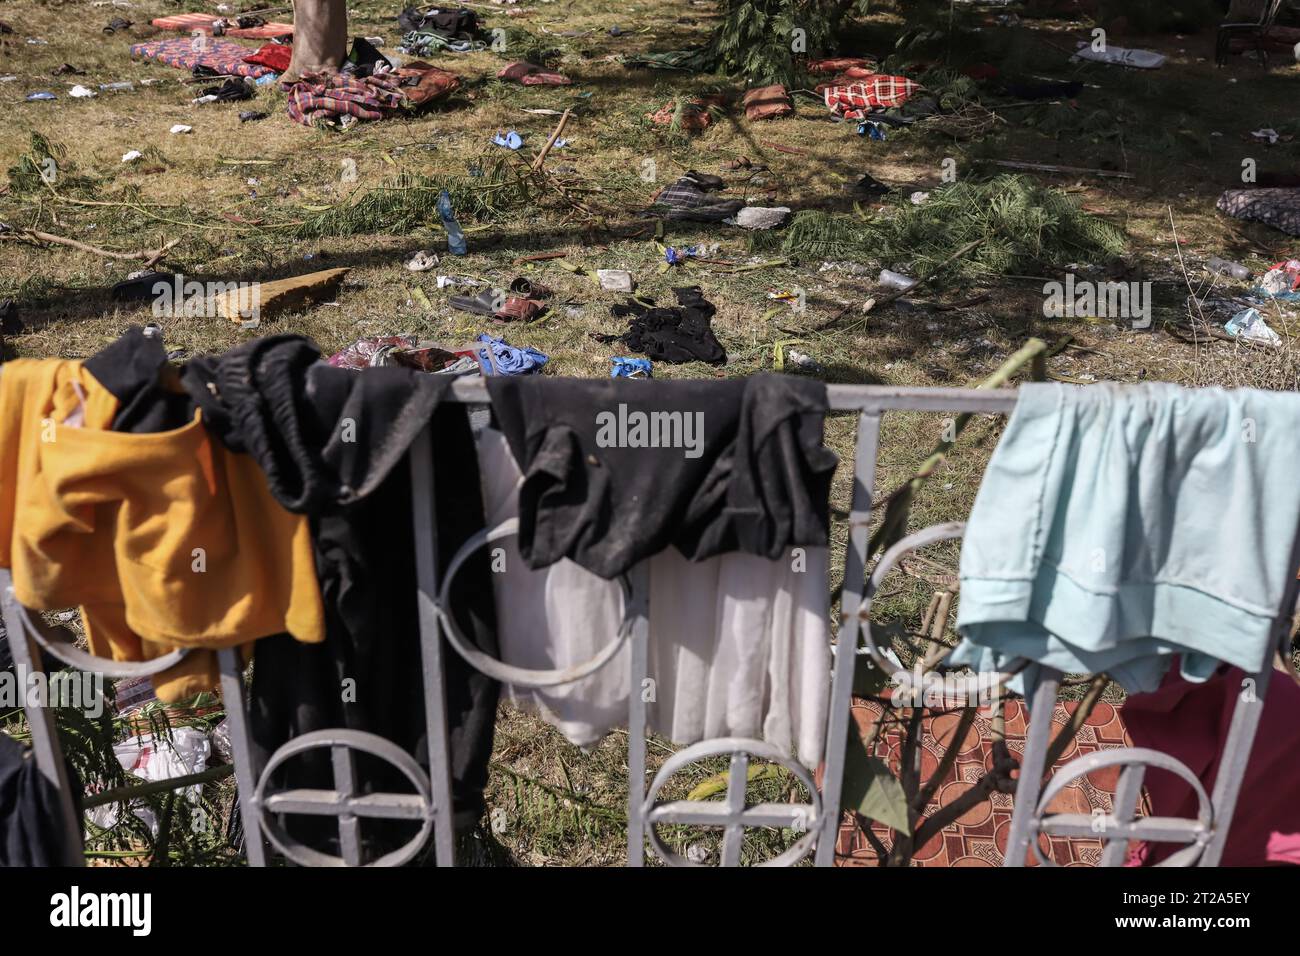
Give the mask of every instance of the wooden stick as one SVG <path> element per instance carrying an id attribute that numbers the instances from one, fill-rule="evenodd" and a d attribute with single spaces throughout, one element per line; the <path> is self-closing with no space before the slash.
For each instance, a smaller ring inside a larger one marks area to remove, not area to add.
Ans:
<path id="1" fill-rule="evenodd" d="M 1137 178 L 1135 174 L 1124 172 L 1061 165 L 1043 164 L 1014 161 L 983 159 L 976 159 L 977 163 L 990 164 L 1008 168 L 1035 171 L 1054 172 L 1091 175 L 1101 177 L 1126 179 L 1131 180 Z"/>
<path id="2" fill-rule="evenodd" d="M 116 252 L 100 248 L 69 238 L 29 229 L 14 238 L 26 238 L 43 242 L 59 244 L 104 257 L 121 260 L 144 259 L 146 266 L 154 264 L 168 251 L 179 243 L 180 239 L 172 239 L 159 249 L 153 250 L 143 250 L 131 253 Z"/>
<path id="3" fill-rule="evenodd" d="M 534 171 L 540 170 L 547 156 L 563 132 L 571 115 L 571 109 L 566 108 L 550 137 L 532 163 L 532 167 Z"/>

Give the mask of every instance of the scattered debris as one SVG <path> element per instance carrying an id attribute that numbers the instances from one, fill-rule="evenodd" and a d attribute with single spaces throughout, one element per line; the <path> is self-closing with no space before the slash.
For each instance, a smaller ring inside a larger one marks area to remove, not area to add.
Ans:
<path id="1" fill-rule="evenodd" d="M 467 245 L 461 228 L 455 217 L 449 192 L 445 188 L 440 192 L 437 202 L 437 211 L 447 234 L 448 250 L 452 255 L 462 256 L 467 254 Z"/>
<path id="2" fill-rule="evenodd" d="M 630 272 L 624 270 L 610 269 L 598 269 L 596 274 L 602 289 L 608 291 L 628 293 L 632 292 L 634 287 L 634 281 Z"/>
<path id="3" fill-rule="evenodd" d="M 612 365 L 610 374 L 611 378 L 649 379 L 653 377 L 653 366 L 650 359 L 630 357 L 612 357 L 610 360 Z"/>
<path id="4" fill-rule="evenodd" d="M 1254 307 L 1235 314 L 1224 326 L 1225 331 L 1231 336 L 1253 343 L 1276 347 L 1281 344 L 1281 338 L 1269 327 L 1261 314 Z"/>
<path id="5" fill-rule="evenodd" d="M 883 269 L 880 273 L 878 279 L 879 284 L 890 289 L 906 291 L 910 290 L 918 284 L 918 280 L 888 269 Z"/>
<path id="6" fill-rule="evenodd" d="M 439 257 L 433 252 L 426 250 L 420 250 L 415 253 L 412 258 L 405 263 L 405 268 L 411 271 L 418 272 L 427 271 L 436 267 L 439 262 Z"/>
<path id="7" fill-rule="evenodd" d="M 1244 265 L 1222 259 L 1218 257 L 1212 257 L 1207 261 L 1206 269 L 1209 273 L 1226 276 L 1243 281 L 1249 278 L 1251 274 L 1250 270 Z"/>
<path id="8" fill-rule="evenodd" d="M 735 223 L 739 227 L 752 230 L 767 230 L 776 228 L 784 224 L 789 218 L 792 213 L 791 208 L 786 206 L 774 207 L 762 207 L 750 206 L 742 209 L 736 214 Z"/>
<path id="9" fill-rule="evenodd" d="M 491 144 L 513 150 L 517 150 L 521 148 L 523 144 L 523 138 L 517 131 L 511 130 L 505 134 L 498 132 L 491 140 Z"/>
<path id="10" fill-rule="evenodd" d="M 1107 44 L 1101 49 L 1095 49 L 1088 41 L 1080 41 L 1073 59 L 1087 60 L 1112 65 L 1141 69 L 1158 69 L 1166 63 L 1166 56 L 1149 50 L 1130 49 Z"/>

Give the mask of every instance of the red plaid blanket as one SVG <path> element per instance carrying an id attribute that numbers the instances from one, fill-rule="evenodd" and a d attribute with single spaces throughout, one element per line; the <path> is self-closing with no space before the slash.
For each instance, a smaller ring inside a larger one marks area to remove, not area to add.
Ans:
<path id="1" fill-rule="evenodd" d="M 291 86 L 288 96 L 288 113 L 295 121 L 309 126 L 319 122 L 329 123 L 350 115 L 362 120 L 379 120 L 401 108 L 408 101 L 397 77 L 382 74 L 360 79 L 346 74 L 319 74 L 304 74 L 301 81 Z"/>
<path id="2" fill-rule="evenodd" d="M 919 84 L 905 77 L 888 75 L 877 75 L 856 83 L 818 87 L 828 108 L 848 119 L 862 119 L 870 109 L 902 106 L 919 88 Z"/>
<path id="3" fill-rule="evenodd" d="M 130 46 L 130 55 L 137 58 L 152 59 L 169 66 L 182 69 L 191 70 L 196 66 L 207 66 L 219 73 L 240 76 L 258 77 L 275 72 L 267 67 L 243 62 L 252 51 L 240 44 L 208 37 L 198 38 L 178 38 L 150 41 Z"/>

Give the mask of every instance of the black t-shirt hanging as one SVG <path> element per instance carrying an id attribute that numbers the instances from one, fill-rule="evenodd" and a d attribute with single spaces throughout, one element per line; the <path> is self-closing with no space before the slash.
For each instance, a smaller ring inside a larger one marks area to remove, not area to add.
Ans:
<path id="1" fill-rule="evenodd" d="M 785 376 L 759 375 L 726 381 L 653 381 L 510 378 L 488 379 L 494 417 L 524 474 L 519 504 L 521 554 L 531 567 L 541 568 L 566 557 L 606 579 L 624 573 L 638 562 L 672 544 L 693 561 L 736 550 L 776 559 L 791 547 L 827 544 L 829 485 L 838 458 L 821 442 L 827 400 L 824 384 Z"/>

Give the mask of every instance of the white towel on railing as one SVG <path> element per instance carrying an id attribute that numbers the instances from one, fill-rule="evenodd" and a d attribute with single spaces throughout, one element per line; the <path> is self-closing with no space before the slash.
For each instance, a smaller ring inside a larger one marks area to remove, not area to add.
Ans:
<path id="1" fill-rule="evenodd" d="M 829 692 L 828 549 L 807 547 L 778 562 L 738 552 L 692 563 L 671 548 L 650 559 L 651 600 L 650 607 L 649 687 L 643 689 L 651 729 L 680 745 L 720 736 L 757 737 L 773 744 L 813 768 L 822 760 Z M 588 660 L 615 638 L 623 615 L 620 583 L 601 579 L 566 560 L 541 570 L 528 569 L 511 538 L 497 542 L 494 582 L 501 660 L 511 665 L 533 669 L 565 668 Z M 579 747 L 593 745 L 614 727 L 627 725 L 629 663 L 626 649 L 597 673 L 574 683 L 540 690 L 506 689 L 514 703 L 536 711 Z M 520 472 L 502 434 L 486 428 L 478 440 L 487 519 L 493 527 L 516 515 Z"/>

